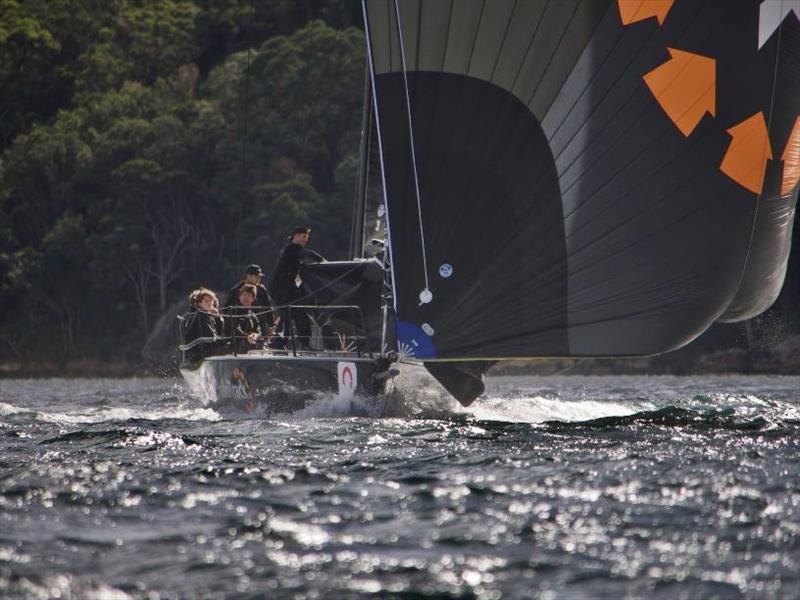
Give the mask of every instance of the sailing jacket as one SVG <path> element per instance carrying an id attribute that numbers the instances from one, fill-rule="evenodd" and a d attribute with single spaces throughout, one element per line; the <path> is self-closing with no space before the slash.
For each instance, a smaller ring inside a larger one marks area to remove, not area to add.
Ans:
<path id="1" fill-rule="evenodd" d="M 252 347 L 246 339 L 248 335 L 254 333 L 260 336 L 263 332 L 258 318 L 250 308 L 241 307 L 229 309 L 229 316 L 225 318 L 226 335 L 234 339 L 237 353 L 245 353 Z"/>
<path id="2" fill-rule="evenodd" d="M 267 328 L 274 327 L 275 323 L 274 316 L 270 309 L 273 304 L 270 294 L 265 286 L 259 283 L 255 286 L 257 291 L 253 309 L 258 315 L 262 331 L 266 332 Z M 227 292 L 226 299 L 224 306 L 229 309 L 239 305 L 239 290 L 245 281 L 240 281 L 237 285 L 233 287 Z"/>
<path id="3" fill-rule="evenodd" d="M 298 286 L 296 281 L 300 274 L 303 262 L 321 262 L 325 260 L 321 255 L 300 245 L 289 242 L 284 246 L 278 259 L 270 285 L 270 291 L 275 301 L 279 304 L 286 304 L 302 295 L 298 293 Z"/>
<path id="4" fill-rule="evenodd" d="M 224 321 L 222 317 L 210 314 L 192 307 L 183 324 L 183 343 L 187 344 L 199 338 L 218 338 L 224 336 Z M 187 355 L 190 360 L 196 360 L 225 351 L 225 341 L 209 341 L 200 344 L 187 351 Z"/>
<path id="5" fill-rule="evenodd" d="M 235 335 L 238 337 L 245 337 L 252 333 L 260 334 L 262 333 L 259 321 L 255 314 L 248 308 L 236 308 L 230 310 L 230 315 L 225 319 L 226 333 L 229 337 Z"/>

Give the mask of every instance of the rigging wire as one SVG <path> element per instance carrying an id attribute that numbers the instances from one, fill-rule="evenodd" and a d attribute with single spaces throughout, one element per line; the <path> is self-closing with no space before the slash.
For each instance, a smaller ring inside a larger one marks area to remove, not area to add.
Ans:
<path id="1" fill-rule="evenodd" d="M 386 234 L 388 245 L 388 250 L 387 255 L 391 264 L 393 260 L 391 236 L 390 214 L 388 208 L 388 195 L 386 181 L 386 173 L 377 97 L 377 90 L 375 84 L 375 72 L 372 51 L 371 36 L 368 17 L 366 0 L 362 0 L 362 12 L 364 21 L 365 35 L 365 39 L 367 47 L 367 55 L 369 63 L 369 73 L 372 91 L 372 105 L 374 110 L 375 126 L 376 128 L 383 195 L 383 205 L 385 210 L 386 226 Z M 396 312 L 397 305 L 395 273 L 393 268 L 390 268 L 392 296 L 393 306 Z"/>
<path id="2" fill-rule="evenodd" d="M 415 149 L 415 138 L 411 111 L 409 90 L 405 57 L 402 27 L 400 20 L 399 5 L 398 0 L 394 0 L 395 11 L 399 41 L 399 45 L 406 101 L 411 155 L 418 212 L 418 219 L 424 275 L 425 283 L 425 288 L 420 294 L 420 304 L 429 303 L 432 297 L 430 290 L 428 272 L 427 256 L 422 215 L 421 198 Z"/>

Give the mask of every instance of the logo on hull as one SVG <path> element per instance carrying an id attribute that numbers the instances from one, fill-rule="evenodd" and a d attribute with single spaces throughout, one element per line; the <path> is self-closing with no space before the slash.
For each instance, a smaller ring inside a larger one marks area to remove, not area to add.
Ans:
<path id="1" fill-rule="evenodd" d="M 340 396 L 347 397 L 354 395 L 357 387 L 357 368 L 355 363 L 351 362 L 337 362 L 338 390 Z"/>

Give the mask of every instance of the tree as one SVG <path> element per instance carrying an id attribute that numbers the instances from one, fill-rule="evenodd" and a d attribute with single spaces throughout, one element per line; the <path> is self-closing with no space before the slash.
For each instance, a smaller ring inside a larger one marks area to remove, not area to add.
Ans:
<path id="1" fill-rule="evenodd" d="M 226 207 L 226 229 L 236 232 L 236 239 L 247 241 L 241 254 L 248 256 L 267 251 L 275 254 L 283 238 L 286 225 L 280 215 L 327 220 L 332 227 L 329 234 L 335 242 L 327 249 L 341 252 L 345 248 L 350 204 L 354 188 L 340 188 L 335 175 L 341 163 L 358 153 L 364 70 L 363 33 L 355 29 L 335 30 L 318 20 L 291 35 L 272 38 L 255 51 L 237 53 L 213 71 L 200 91 L 218 106 L 225 124 L 215 155 L 220 165 L 212 189 Z M 259 226 L 262 234 L 254 239 L 248 230 Z M 344 185 L 353 186 L 353 178 L 340 178 Z M 339 213 L 341 220 L 327 218 L 328 213 Z M 285 193 L 271 193 L 279 186 Z M 302 193 L 297 198 L 286 190 Z"/>
<path id="2" fill-rule="evenodd" d="M 202 50 L 198 59 L 203 75 L 207 73 L 231 54 L 257 47 L 267 38 L 282 35 L 289 35 L 312 20 L 319 19 L 331 27 L 339 29 L 362 25 L 361 0 L 273 0 L 269 2 L 261 2 L 253 0 L 195 0 L 201 11 L 198 17 L 198 44 Z"/>
<path id="3" fill-rule="evenodd" d="M 124 53 L 132 66 L 135 80 L 148 84 L 154 83 L 157 78 L 175 74 L 180 66 L 192 61 L 197 52 L 195 41 L 195 23 L 199 10 L 191 0 L 163 0 L 159 2 L 150 2 L 136 3 L 126 7 L 122 12 L 117 32 L 118 40 L 114 46 Z"/>
<path id="4" fill-rule="evenodd" d="M 34 292 L 50 310 L 56 314 L 59 320 L 63 350 L 68 354 L 75 354 L 80 348 L 80 338 L 84 303 L 87 293 L 88 283 L 86 277 L 88 262 L 88 254 L 85 247 L 86 230 L 83 217 L 66 211 L 43 239 L 38 268 L 30 274 Z"/>
<path id="5" fill-rule="evenodd" d="M 180 174 L 165 172 L 154 161 L 143 159 L 134 159 L 123 164 L 114 172 L 124 187 L 120 199 L 125 206 L 124 210 L 133 218 L 143 233 L 144 247 L 143 251 L 150 259 L 152 273 L 158 283 L 159 307 L 163 312 L 167 305 L 167 287 L 182 275 L 183 259 L 191 244 L 195 224 L 190 201 L 178 190 Z"/>
<path id="6" fill-rule="evenodd" d="M 96 250 L 95 269 L 103 271 L 110 256 L 124 266 L 122 270 L 133 288 L 146 334 L 149 328 L 148 303 L 150 281 L 157 282 L 158 309 L 163 310 L 167 307 L 170 286 L 184 276 L 190 255 L 204 252 L 204 245 L 214 241 L 213 218 L 208 214 L 213 208 L 207 197 L 206 188 L 214 167 L 209 155 L 213 150 L 212 140 L 217 122 L 208 105 L 193 98 L 190 90 L 173 80 L 158 82 L 150 88 L 134 83 L 126 84 L 120 91 L 106 94 L 100 102 L 96 123 L 95 156 L 98 181 L 104 177 L 104 201 L 99 212 L 100 233 L 93 243 Z"/>
<path id="7" fill-rule="evenodd" d="M 88 245 L 92 258 L 90 265 L 90 271 L 96 289 L 117 294 L 128 285 L 132 287 L 136 304 L 140 313 L 142 339 L 146 339 L 150 329 L 149 303 L 150 285 L 153 278 L 152 258 L 144 251 L 146 244 L 146 234 L 137 223 L 126 221 L 126 215 L 121 211 L 110 210 L 110 206 L 106 214 L 97 225 L 97 231 L 88 238 Z"/>
<path id="8" fill-rule="evenodd" d="M 42 238 L 53 223 L 66 210 L 80 212 L 83 208 L 84 201 L 74 190 L 74 186 L 92 160 L 92 150 L 82 137 L 83 115 L 78 111 L 61 113 L 52 126 L 35 126 L 30 133 L 22 136 L 6 154 L 2 166 L 2 181 L 0 185 L 9 222 L 21 244 L 25 245 L 35 243 Z"/>
<path id="9" fill-rule="evenodd" d="M 45 123 L 70 102 L 79 57 L 95 37 L 98 31 L 117 9 L 118 0 L 110 0 L 102 3 L 86 0 L 0 0 L 0 152 L 9 146 L 15 137 L 26 130 L 34 123 Z"/>

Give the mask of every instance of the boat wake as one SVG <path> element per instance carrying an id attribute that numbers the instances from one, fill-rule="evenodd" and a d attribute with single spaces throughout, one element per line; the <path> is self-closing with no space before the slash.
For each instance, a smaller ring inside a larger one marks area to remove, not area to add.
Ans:
<path id="1" fill-rule="evenodd" d="M 478 400 L 469 409 L 470 415 L 480 421 L 497 421 L 511 423 L 543 424 L 552 427 L 616 428 L 653 426 L 698 429 L 764 430 L 794 428 L 800 424 L 800 410 L 795 402 L 763 397 L 744 391 L 740 393 L 720 392 L 689 393 L 671 388 L 669 394 L 657 386 L 650 389 L 648 385 L 638 389 L 622 386 L 605 386 L 604 393 L 599 394 L 580 380 L 551 383 L 544 379 L 543 386 L 534 394 L 524 394 L 504 382 Z"/>
<path id="2" fill-rule="evenodd" d="M 566 400 L 556 397 L 535 396 L 524 398 L 480 398 L 470 408 L 470 414 L 480 421 L 499 421 L 521 423 L 540 423 L 552 421 L 571 422 L 584 422 L 601 418 L 622 417 L 653 408 L 653 404 L 646 402 L 631 402 L 588 400 Z"/>
<path id="3" fill-rule="evenodd" d="M 248 406 L 247 401 L 239 401 L 208 405 L 208 397 L 203 390 L 199 395 L 197 382 L 189 383 L 187 393 L 207 406 L 213 406 L 224 418 L 237 419 L 245 418 L 262 419 L 274 416 L 289 417 L 296 419 L 357 417 L 384 418 L 451 418 L 455 416 L 468 414 L 423 367 L 415 365 L 404 365 L 400 375 L 390 382 L 385 393 L 377 397 L 343 396 L 331 393 L 288 386 L 284 384 L 268 390 L 261 390 L 261 396 L 271 396 L 273 408 L 258 405 Z"/>
<path id="4" fill-rule="evenodd" d="M 223 417 L 211 408 L 192 406 L 192 402 L 181 401 L 176 398 L 181 404 L 167 402 L 158 407 L 150 406 L 135 406 L 131 407 L 109 406 L 59 406 L 52 410 L 18 406 L 0 402 L 0 417 L 12 421 L 28 421 L 52 424 L 62 426 L 99 424 L 108 422 L 149 421 L 155 422 L 168 420 L 191 421 L 218 421 Z"/>
<path id="5" fill-rule="evenodd" d="M 795 405 L 765 400 L 753 395 L 712 393 L 664 397 L 641 390 L 620 389 L 613 394 L 598 396 L 581 389 L 542 388 L 537 394 L 521 393 L 514 388 L 491 389 L 468 408 L 462 407 L 424 368 L 412 366 L 403 369 L 387 388 L 386 394 L 377 398 L 343 397 L 328 393 L 295 390 L 298 396 L 293 408 L 272 413 L 260 408 L 247 412 L 240 405 L 217 408 L 222 417 L 232 419 L 250 418 L 261 419 L 278 415 L 300 420 L 306 419 L 360 417 L 372 418 L 463 419 L 492 422 L 544 425 L 549 427 L 570 426 L 597 428 L 645 426 L 760 430 L 784 426 L 795 427 L 800 421 L 800 411 Z"/>

